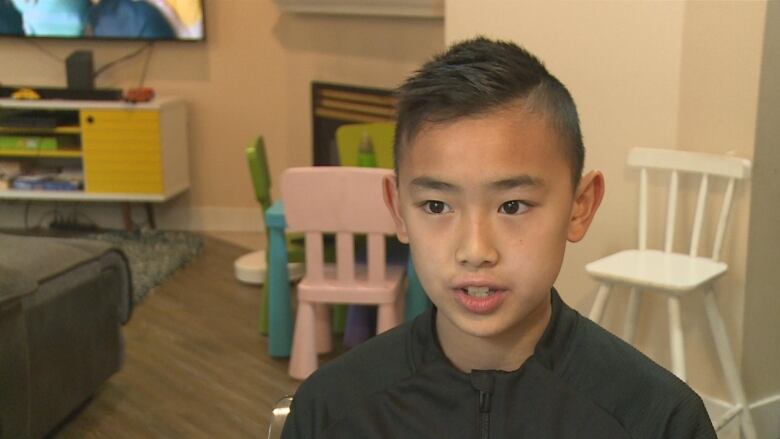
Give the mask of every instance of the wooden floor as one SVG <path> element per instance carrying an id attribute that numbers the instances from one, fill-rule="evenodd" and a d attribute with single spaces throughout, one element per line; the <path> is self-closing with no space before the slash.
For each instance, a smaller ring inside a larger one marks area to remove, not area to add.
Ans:
<path id="1" fill-rule="evenodd" d="M 126 344 L 126 357 L 122 370 L 105 383 L 96 395 L 53 435 L 58 438 L 215 438 L 266 437 L 271 407 L 282 395 L 294 393 L 297 383 L 286 375 L 287 360 L 272 360 L 267 354 L 267 340 L 256 332 L 260 289 L 238 283 L 233 276 L 232 262 L 247 250 L 217 239 L 206 237 L 204 251 L 195 261 L 151 292 L 135 310 L 129 323 L 123 328 Z"/>

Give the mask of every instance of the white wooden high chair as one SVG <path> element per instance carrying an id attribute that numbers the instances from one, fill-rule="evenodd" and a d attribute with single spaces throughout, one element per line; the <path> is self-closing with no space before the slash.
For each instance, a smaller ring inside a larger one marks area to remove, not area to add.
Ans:
<path id="1" fill-rule="evenodd" d="M 749 177 L 751 162 L 740 158 L 676 150 L 636 148 L 629 153 L 628 166 L 640 168 L 639 201 L 639 221 L 638 248 L 619 252 L 587 264 L 586 271 L 601 283 L 589 317 L 596 322 L 600 321 L 613 284 L 630 286 L 630 293 L 623 337 L 631 344 L 635 333 L 642 293 L 665 293 L 668 303 L 672 365 L 674 373 L 682 380 L 686 380 L 685 353 L 681 317 L 680 300 L 683 295 L 695 291 L 702 291 L 707 315 L 727 384 L 735 404 L 715 425 L 717 430 L 737 415 L 741 415 L 741 430 L 745 439 L 756 439 L 756 433 L 725 327 L 717 306 L 713 288 L 713 282 L 727 271 L 728 265 L 719 259 L 731 207 L 736 181 Z M 664 250 L 647 249 L 648 223 L 648 171 L 662 171 L 670 173 L 666 218 Z M 700 175 L 700 181 L 691 237 L 688 253 L 675 253 L 673 249 L 679 180 L 682 173 Z M 718 217 L 711 257 L 699 256 L 706 207 L 711 181 L 718 178 L 726 179 L 727 184 L 722 203 L 717 212 Z"/>

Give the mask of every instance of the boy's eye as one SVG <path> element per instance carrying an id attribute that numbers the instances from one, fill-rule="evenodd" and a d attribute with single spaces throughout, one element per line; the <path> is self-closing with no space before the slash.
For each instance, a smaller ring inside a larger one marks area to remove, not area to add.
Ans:
<path id="1" fill-rule="evenodd" d="M 517 200 L 514 200 L 503 203 L 499 209 L 499 212 L 512 215 L 524 212 L 528 208 L 527 204 L 521 201 Z"/>
<path id="2" fill-rule="evenodd" d="M 422 206 L 424 211 L 429 214 L 440 214 L 448 212 L 450 210 L 449 206 L 445 203 L 441 201 L 429 200 L 424 202 Z"/>

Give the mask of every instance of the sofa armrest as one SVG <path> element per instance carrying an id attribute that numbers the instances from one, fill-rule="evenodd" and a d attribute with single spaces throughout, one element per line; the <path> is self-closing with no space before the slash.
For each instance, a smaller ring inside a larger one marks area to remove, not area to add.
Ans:
<path id="1" fill-rule="evenodd" d="M 98 241 L 78 239 L 10 235 L 0 233 L 0 269 L 4 269 L 7 273 L 0 272 L 0 303 L 34 291 L 43 283 L 75 268 L 99 260 L 104 270 L 117 270 L 122 284 L 118 299 L 119 315 L 123 324 L 129 320 L 132 310 L 132 285 L 128 262 L 123 252 L 110 244 Z"/>
<path id="2" fill-rule="evenodd" d="M 27 294 L 34 292 L 37 288 L 37 282 L 32 278 L 24 274 L 20 271 L 8 267 L 0 266 L 0 307 L 4 304 L 15 300 Z"/>

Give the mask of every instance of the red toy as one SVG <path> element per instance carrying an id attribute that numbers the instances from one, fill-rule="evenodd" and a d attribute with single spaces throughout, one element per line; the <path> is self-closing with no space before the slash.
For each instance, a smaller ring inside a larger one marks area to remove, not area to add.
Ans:
<path id="1" fill-rule="evenodd" d="M 155 93 L 153 88 L 145 87 L 135 87 L 127 90 L 124 97 L 125 101 L 133 103 L 140 103 L 147 102 L 151 101 L 154 97 Z"/>

